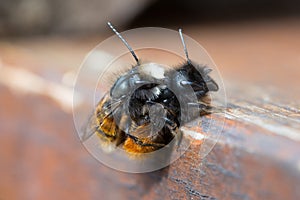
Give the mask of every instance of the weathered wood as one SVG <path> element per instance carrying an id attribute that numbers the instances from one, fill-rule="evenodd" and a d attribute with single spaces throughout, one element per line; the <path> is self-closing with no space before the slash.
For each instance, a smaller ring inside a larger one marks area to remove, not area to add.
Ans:
<path id="1" fill-rule="evenodd" d="M 250 97 L 260 92 L 254 89 L 252 93 L 247 93 L 231 88 L 242 97 L 228 99 L 228 107 L 226 111 L 224 129 L 213 150 L 202 161 L 200 153 L 201 141 L 195 140 L 188 151 L 179 159 L 165 169 L 155 172 L 144 174 L 129 174 L 118 172 L 103 166 L 92 159 L 90 155 L 84 150 L 79 141 L 75 139 L 75 134 L 72 128 L 72 116 L 63 112 L 50 100 L 44 97 L 32 96 L 17 99 L 6 89 L 2 87 L 1 105 L 7 107 L 1 113 L 1 157 L 2 162 L 0 171 L 4 172 L 2 178 L 1 193 L 8 197 L 18 196 L 29 191 L 28 198 L 35 197 L 45 198 L 48 191 L 57 191 L 63 183 L 79 197 L 85 198 L 94 195 L 110 198 L 134 199 L 142 196 L 148 199 L 183 199 L 195 198 L 200 199 L 299 199 L 300 171 L 299 126 L 300 128 L 299 109 L 291 105 L 287 106 L 270 96 L 268 98 Z M 207 128 L 209 118 L 205 116 L 202 120 L 202 127 L 197 134 L 202 134 Z M 215 113 L 210 116 L 217 122 L 222 119 L 219 113 Z M 69 192 L 65 191 L 56 194 L 68 196 Z M 6 190 L 7 185 L 14 185 L 13 190 L 9 186 Z M 33 187 L 39 188 L 35 191 Z"/>

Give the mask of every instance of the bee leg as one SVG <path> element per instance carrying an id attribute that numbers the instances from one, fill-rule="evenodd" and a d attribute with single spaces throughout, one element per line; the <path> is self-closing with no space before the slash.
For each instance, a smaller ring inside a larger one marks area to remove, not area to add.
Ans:
<path id="1" fill-rule="evenodd" d="M 164 146 L 163 144 L 155 143 L 148 142 L 148 143 L 132 135 L 128 134 L 126 135 L 133 140 L 137 145 L 144 146 L 158 147 L 162 147 Z"/>
<path id="2" fill-rule="evenodd" d="M 188 105 L 198 107 L 200 110 L 201 115 L 211 114 L 215 113 L 219 113 L 224 112 L 226 108 L 222 107 L 217 107 L 219 108 L 210 105 L 203 102 L 198 102 L 200 103 L 188 103 Z"/>
<path id="3" fill-rule="evenodd" d="M 199 90 L 201 91 L 196 91 L 195 94 L 197 97 L 198 98 L 202 97 L 206 95 L 207 91 L 203 90 Z"/>
<path id="4" fill-rule="evenodd" d="M 178 130 L 177 136 L 178 134 L 178 139 L 176 143 L 176 151 L 180 151 L 180 148 L 179 148 L 182 141 L 183 137 L 182 131 Z"/>
<path id="5" fill-rule="evenodd" d="M 197 107 L 200 109 L 208 109 L 212 107 L 208 104 L 203 102 L 199 102 L 195 103 L 192 102 L 187 104 L 190 106 Z"/>
<path id="6" fill-rule="evenodd" d="M 175 123 L 175 122 L 171 120 L 166 117 L 162 118 L 165 120 L 167 125 L 169 129 L 173 131 L 177 129 L 178 127 L 177 123 Z"/>
<path id="7" fill-rule="evenodd" d="M 167 126 L 171 132 L 174 137 L 177 137 L 176 140 L 177 138 L 176 143 L 176 149 L 178 152 L 181 143 L 182 141 L 183 136 L 181 131 L 180 131 L 178 126 L 177 123 L 167 118 L 164 118 L 164 119 L 166 122 Z"/>

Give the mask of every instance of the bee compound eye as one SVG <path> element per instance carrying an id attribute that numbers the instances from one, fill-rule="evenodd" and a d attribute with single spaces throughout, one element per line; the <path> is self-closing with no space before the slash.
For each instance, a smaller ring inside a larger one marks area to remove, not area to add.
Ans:
<path id="1" fill-rule="evenodd" d="M 121 76 L 121 77 L 117 79 L 117 80 L 114 84 L 110 90 L 110 95 L 113 99 L 117 99 L 127 94 L 130 88 L 129 81 L 131 80 L 126 76 Z"/>

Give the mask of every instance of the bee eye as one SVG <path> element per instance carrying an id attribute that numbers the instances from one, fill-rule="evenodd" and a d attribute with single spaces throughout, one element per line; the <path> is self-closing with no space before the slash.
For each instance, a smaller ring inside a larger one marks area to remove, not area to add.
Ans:
<path id="1" fill-rule="evenodd" d="M 123 82 L 116 82 L 116 83 L 112 88 L 110 92 L 111 97 L 115 99 L 117 99 L 124 95 L 125 92 L 126 94 L 128 87 L 128 83 L 125 81 L 121 81 Z"/>
<path id="2" fill-rule="evenodd" d="M 122 96 L 126 95 L 130 92 L 131 86 L 133 83 L 131 82 L 134 82 L 133 78 L 130 76 L 124 75 L 126 76 L 122 76 L 119 78 L 117 80 L 112 87 L 110 91 L 110 94 L 113 99 L 117 99 L 122 97 Z"/>

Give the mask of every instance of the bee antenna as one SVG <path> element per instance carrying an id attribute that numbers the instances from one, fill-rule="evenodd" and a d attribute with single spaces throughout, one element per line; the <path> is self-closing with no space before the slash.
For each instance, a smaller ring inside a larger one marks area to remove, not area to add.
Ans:
<path id="1" fill-rule="evenodd" d="M 118 36 L 128 49 L 136 61 L 138 64 L 139 62 L 138 58 L 132 48 L 127 42 L 121 35 L 113 26 L 110 22 L 107 22 L 108 25 L 117 36 Z"/>
<path id="2" fill-rule="evenodd" d="M 191 64 L 191 61 L 188 55 L 188 53 L 184 39 L 182 33 L 182 29 L 179 29 L 179 33 L 183 46 L 186 57 L 188 64 Z"/>

